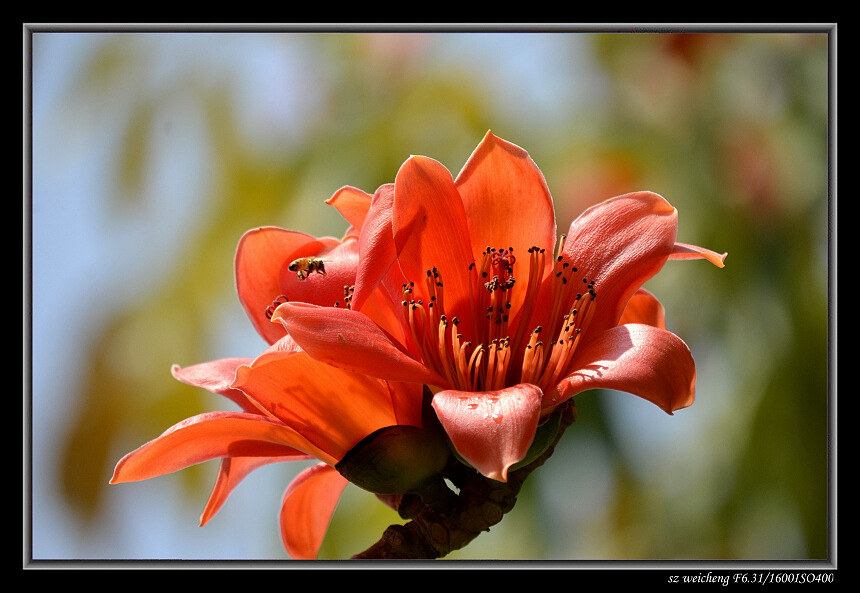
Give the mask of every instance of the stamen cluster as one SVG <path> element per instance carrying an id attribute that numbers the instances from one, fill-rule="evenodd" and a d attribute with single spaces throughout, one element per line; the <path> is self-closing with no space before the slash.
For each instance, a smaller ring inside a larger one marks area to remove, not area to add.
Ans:
<path id="1" fill-rule="evenodd" d="M 427 365 L 437 371 L 447 382 L 446 388 L 468 391 L 492 391 L 523 382 L 532 383 L 546 390 L 563 377 L 582 335 L 594 313 L 596 293 L 594 282 L 581 278 L 585 290 L 577 293 L 573 288 L 578 271 L 561 253 L 562 244 L 556 257 L 552 276 L 544 279 L 546 250 L 536 247 L 528 249 L 528 276 L 522 299 L 515 299 L 517 282 L 514 273 L 517 260 L 512 247 L 502 249 L 488 248 L 484 251 L 480 265 L 474 262 L 469 266 L 470 282 L 469 307 L 472 318 L 472 340 L 466 339 L 459 330 L 460 319 L 446 317 L 444 305 L 444 285 L 438 268 L 427 270 L 425 279 L 427 300 L 414 299 L 415 282 L 404 283 L 402 305 L 412 341 Z M 550 340 L 540 340 L 541 336 L 550 336 Z M 547 322 L 552 326 L 538 325 Z"/>

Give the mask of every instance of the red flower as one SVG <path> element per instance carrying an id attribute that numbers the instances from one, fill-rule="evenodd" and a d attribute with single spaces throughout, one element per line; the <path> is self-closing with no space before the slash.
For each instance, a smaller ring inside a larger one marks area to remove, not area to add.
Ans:
<path id="1" fill-rule="evenodd" d="M 647 192 L 625 194 L 590 208 L 577 219 L 558 246 L 552 200 L 542 174 L 525 151 L 488 133 L 456 179 L 439 163 L 426 157 L 412 157 L 403 164 L 393 184 L 383 185 L 372 195 L 344 186 L 329 200 L 352 225 L 342 239 L 320 238 L 273 227 L 258 228 L 243 235 L 236 253 L 236 283 L 240 302 L 269 346 L 257 359 L 227 359 L 173 371 L 178 379 L 233 399 L 242 411 L 205 413 L 186 420 L 121 459 L 111 483 L 147 479 L 214 458 L 222 459 L 219 476 L 200 523 L 206 523 L 247 473 L 266 463 L 314 458 L 322 462 L 306 470 L 286 489 L 281 511 L 282 535 L 286 549 L 295 558 L 315 557 L 337 501 L 348 479 L 379 495 L 411 493 L 441 472 L 449 449 L 422 417 L 424 385 L 433 392 L 432 407 L 458 455 L 484 475 L 504 482 L 511 467 L 527 457 L 540 424 L 564 401 L 589 388 L 629 390 L 671 413 L 694 402 L 695 367 L 687 345 L 664 328 L 662 305 L 641 286 L 670 259 L 707 259 L 722 268 L 724 255 L 676 242 L 677 211 L 660 196 Z"/>
<path id="2" fill-rule="evenodd" d="M 525 151 L 488 133 L 455 180 L 439 162 L 416 155 L 401 166 L 393 186 L 379 188 L 358 237 L 360 262 L 350 309 L 291 302 L 278 307 L 272 317 L 315 360 L 385 380 L 427 384 L 434 391 L 433 407 L 459 455 L 486 476 L 504 481 L 510 468 L 526 456 L 540 422 L 562 402 L 587 389 L 608 388 L 632 392 L 670 412 L 690 405 L 694 400 L 695 365 L 685 342 L 662 327 L 660 303 L 640 287 L 670 259 L 705 258 L 722 268 L 725 256 L 694 246 L 676 243 L 677 211 L 659 195 L 647 191 L 622 195 L 590 208 L 577 219 L 558 246 L 552 200 L 542 174 Z M 390 306 L 401 310 L 396 324 L 387 316 L 380 321 L 364 313 L 369 298 L 386 293 Z"/>

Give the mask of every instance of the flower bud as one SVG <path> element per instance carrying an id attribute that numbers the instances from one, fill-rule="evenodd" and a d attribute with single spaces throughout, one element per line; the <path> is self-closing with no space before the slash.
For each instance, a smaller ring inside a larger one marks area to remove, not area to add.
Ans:
<path id="1" fill-rule="evenodd" d="M 368 436 L 351 449 L 335 467 L 347 479 L 358 486 L 375 494 L 393 495 L 420 491 L 440 476 L 447 462 L 450 452 L 446 440 L 438 432 L 407 425 L 396 425 L 380 429 Z"/>

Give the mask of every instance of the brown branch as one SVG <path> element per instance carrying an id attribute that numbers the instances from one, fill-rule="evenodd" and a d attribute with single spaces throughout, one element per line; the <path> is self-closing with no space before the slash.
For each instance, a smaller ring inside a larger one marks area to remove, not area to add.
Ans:
<path id="1" fill-rule="evenodd" d="M 479 535 L 498 523 L 514 506 L 525 479 L 551 456 L 564 431 L 576 420 L 576 410 L 571 399 L 563 411 L 557 437 L 543 454 L 531 463 L 510 473 L 506 483 L 486 478 L 470 468 L 456 461 L 447 468 L 445 476 L 460 489 L 457 495 L 440 480 L 431 490 L 418 495 L 403 495 L 398 509 L 402 517 L 412 519 L 404 525 L 392 525 L 387 528 L 378 542 L 360 554 L 354 555 L 354 559 L 439 559 L 453 551 L 464 547 Z"/>

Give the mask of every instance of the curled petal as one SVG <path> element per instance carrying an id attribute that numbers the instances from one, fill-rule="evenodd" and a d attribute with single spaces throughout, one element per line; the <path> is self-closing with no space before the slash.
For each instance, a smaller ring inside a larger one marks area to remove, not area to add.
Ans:
<path id="1" fill-rule="evenodd" d="M 619 325 L 634 323 L 642 323 L 665 329 L 665 311 L 663 306 L 655 296 L 645 289 L 640 288 L 629 300 L 619 321 Z"/>
<path id="2" fill-rule="evenodd" d="M 547 393 L 544 398 L 544 406 L 549 407 L 586 390 L 599 388 L 610 389 L 628 392 L 646 399 L 670 414 L 693 403 L 695 395 L 695 365 L 688 347 L 683 341 L 671 332 L 644 324 L 628 324 L 609 329 L 580 347 L 573 362 L 575 370 L 559 383 L 556 393 Z"/>
<path id="3" fill-rule="evenodd" d="M 324 464 L 317 464 L 301 472 L 288 487 L 283 496 L 280 517 L 281 537 L 287 553 L 294 559 L 316 559 L 336 506 L 348 482 L 331 466 Z"/>
<path id="4" fill-rule="evenodd" d="M 724 263 L 727 253 L 720 254 L 708 249 L 692 245 L 681 243 L 676 243 L 674 250 L 670 257 L 673 260 L 700 259 L 704 258 L 720 268 L 724 267 Z"/>
<path id="5" fill-rule="evenodd" d="M 294 455 L 285 457 L 230 457 L 222 459 L 217 478 L 209 499 L 200 519 L 200 526 L 205 525 L 218 511 L 227 499 L 229 495 L 242 480 L 255 469 L 267 464 L 298 460 Z"/>
<path id="6" fill-rule="evenodd" d="M 296 459 L 303 459 L 310 455 L 324 461 L 335 463 L 331 455 L 312 445 L 305 437 L 277 421 L 261 415 L 236 412 L 211 412 L 191 417 L 173 426 L 160 436 L 126 455 L 118 462 L 110 484 L 142 480 L 173 472 L 208 460 L 232 456 L 241 457 L 288 457 Z"/>
<path id="7" fill-rule="evenodd" d="M 399 266 L 395 264 L 397 257 L 393 236 L 392 218 L 394 201 L 394 184 L 387 184 L 380 187 L 374 195 L 359 238 L 359 251 L 361 265 L 357 267 L 350 308 L 359 310 L 375 321 L 378 325 L 397 338 L 400 343 L 406 342 L 401 318 L 402 310 L 400 303 L 402 296 L 402 287 L 405 281 Z"/>
<path id="8" fill-rule="evenodd" d="M 365 315 L 348 309 L 321 307 L 300 303 L 289 303 L 279 306 L 272 319 L 280 321 L 299 345 L 315 360 L 389 381 L 400 381 L 429 384 L 439 384 L 443 381 L 438 375 L 410 356 L 399 342 Z"/>
<path id="9" fill-rule="evenodd" d="M 189 385 L 203 388 L 213 393 L 225 396 L 240 406 L 244 411 L 260 413 L 258 407 L 242 392 L 231 387 L 235 377 L 237 368 L 242 365 L 251 363 L 251 359 L 245 358 L 227 358 L 185 367 L 174 365 L 171 369 L 173 376 L 178 380 Z"/>
<path id="10" fill-rule="evenodd" d="M 442 425 L 459 455 L 486 477 L 500 481 L 507 481 L 508 469 L 526 456 L 534 438 L 541 412 L 542 391 L 533 384 L 520 384 L 497 391 L 485 392 L 441 391 L 434 396 L 432 404 Z"/>
<path id="11" fill-rule="evenodd" d="M 380 187 L 374 195 L 359 238 L 359 251 L 361 259 L 361 265 L 356 273 L 355 286 L 351 308 L 359 310 L 396 260 L 397 255 L 393 239 L 392 217 L 394 202 L 394 184 L 388 184 Z"/>
<path id="12" fill-rule="evenodd" d="M 360 232 L 371 203 L 371 196 L 362 190 L 349 186 L 344 186 L 335 192 L 332 197 L 327 200 L 326 203 L 335 207 L 338 211 L 356 230 Z"/>

